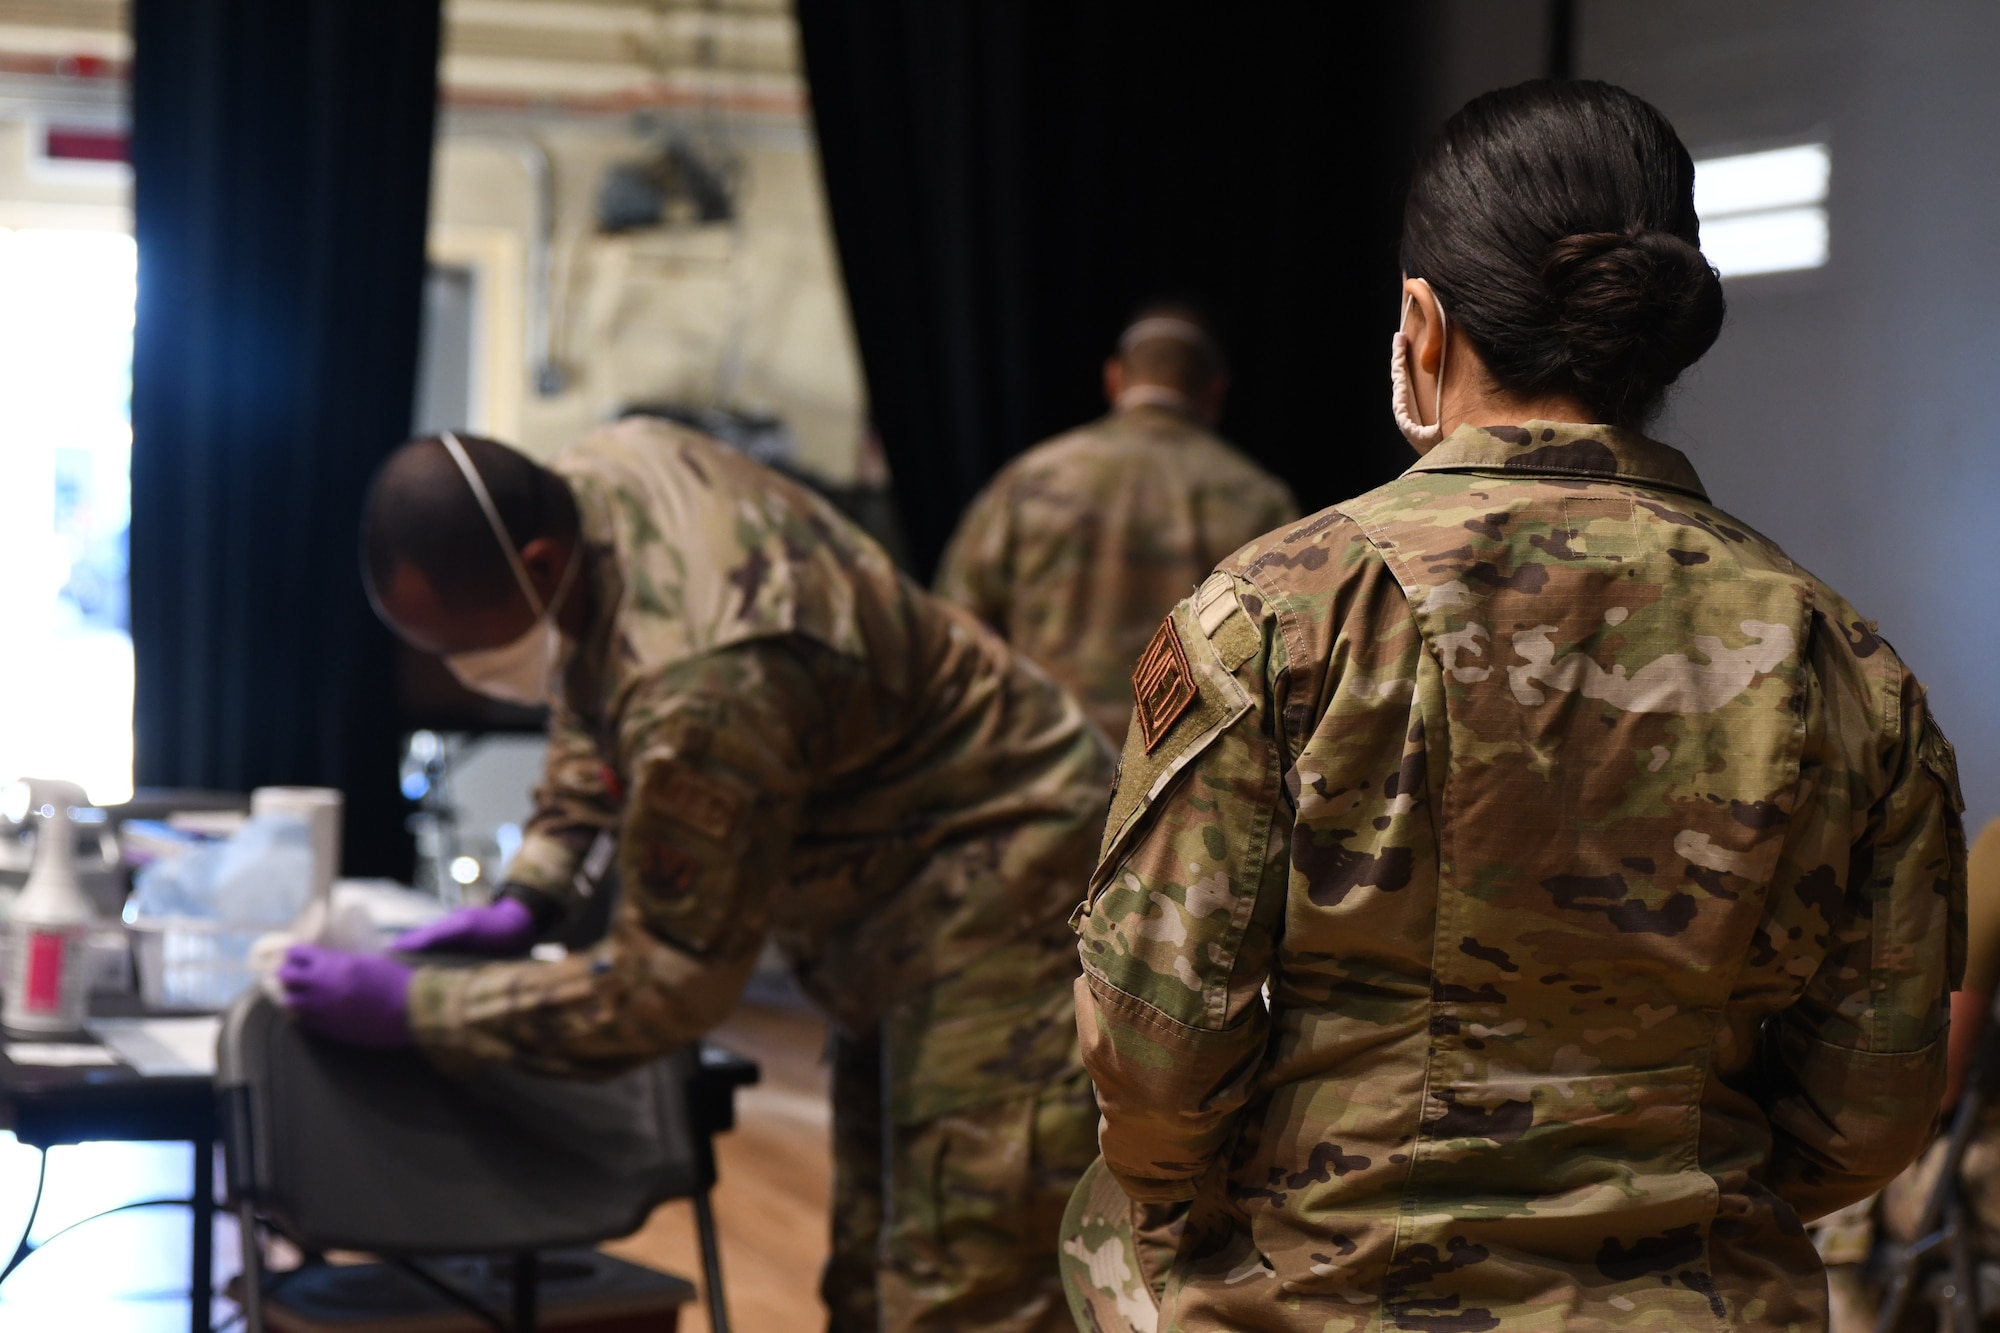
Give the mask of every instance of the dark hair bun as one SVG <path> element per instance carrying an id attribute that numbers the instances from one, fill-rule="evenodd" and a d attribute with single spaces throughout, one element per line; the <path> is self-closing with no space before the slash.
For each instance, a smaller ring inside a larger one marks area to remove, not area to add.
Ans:
<path id="1" fill-rule="evenodd" d="M 1539 80 L 1482 95 L 1452 116 L 1419 160 L 1406 201 L 1402 252 L 1405 274 L 1429 281 L 1449 317 L 1467 335 L 1498 387 L 1526 399 L 1567 397 L 1595 423 L 1642 428 L 1678 375 L 1713 345 L 1726 307 L 1720 280 L 1700 253 L 1692 157 L 1659 110 L 1623 89 L 1599 82 Z"/>
<path id="2" fill-rule="evenodd" d="M 1575 383 L 1619 420 L 1653 400 L 1716 342 L 1726 307 L 1719 277 L 1697 248 L 1669 232 L 1646 229 L 1629 232 L 1588 232 L 1562 237 L 1551 246 L 1540 275 L 1550 304 L 1551 323 Z"/>

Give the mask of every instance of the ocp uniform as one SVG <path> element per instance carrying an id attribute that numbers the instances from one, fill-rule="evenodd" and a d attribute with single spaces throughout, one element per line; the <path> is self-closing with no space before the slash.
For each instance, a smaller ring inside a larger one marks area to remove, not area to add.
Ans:
<path id="1" fill-rule="evenodd" d="M 1075 1292 L 1104 1328 L 1188 1329 L 1812 1328 L 1825 1323 L 1819 1261 L 1798 1223 L 1874 1190 L 1924 1144 L 1940 1093 L 1946 1001 L 1963 954 L 1963 847 L 1954 762 L 1914 680 L 1869 624 L 1773 545 L 1709 504 L 1684 457 L 1627 431 L 1533 422 L 1522 428 L 1460 429 L 1394 483 L 1249 546 L 1175 611 L 1150 654 L 1082 936 L 1079 1024 L 1104 1111 L 1103 1164 L 1073 1202 L 1064 1256 Z M 1136 1243 L 1177 1208 L 1186 1233 L 1166 1247 Z"/>
<path id="2" fill-rule="evenodd" d="M 1070 987 L 1077 966 L 1062 921 L 1082 892 L 1111 763 L 1073 700 L 969 618 L 909 586 L 879 550 L 820 500 L 713 442 L 662 422 L 633 419 L 590 435 L 554 462 L 578 500 L 598 615 L 567 674 L 553 718 L 546 778 L 509 878 L 568 906 L 577 901 L 578 868 L 601 829 L 617 828 L 622 895 L 605 943 L 560 962 L 419 970 L 411 995 L 416 1040 L 440 1063 L 504 1059 L 560 1074 L 589 1076 L 698 1037 L 728 1013 L 768 934 L 836 1024 L 837 1229 L 828 1292 L 838 1327 L 874 1326 L 878 1286 L 887 1328 L 1043 1328 L 1065 1319 L 1054 1284 L 1053 1231 L 1064 1188 L 1088 1160 L 1095 1111 L 1077 1062 Z M 1008 1204 L 967 1214 L 943 1183 L 969 1174 Z M 948 1205 L 913 1217 L 907 1201 L 943 1197 Z"/>
<path id="3" fill-rule="evenodd" d="M 1005 467 L 970 506 L 940 564 L 938 593 L 972 611 L 1071 690 L 1114 743 L 1124 736 L 1131 714 L 1130 669 L 1161 616 L 1228 554 L 1259 534 L 1297 518 L 1298 507 L 1288 487 L 1189 416 L 1162 405 L 1133 406 L 1033 447 Z"/>

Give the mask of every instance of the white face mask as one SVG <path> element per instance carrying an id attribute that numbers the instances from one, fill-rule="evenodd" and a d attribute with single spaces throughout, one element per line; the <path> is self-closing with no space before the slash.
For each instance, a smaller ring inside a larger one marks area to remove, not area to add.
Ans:
<path id="1" fill-rule="evenodd" d="M 1441 302 L 1437 300 L 1441 330 L 1445 340 L 1436 379 L 1436 396 L 1432 423 L 1426 426 L 1421 421 L 1408 365 L 1410 348 L 1409 338 L 1401 326 L 1392 337 L 1392 409 L 1396 423 L 1406 440 L 1421 452 L 1436 444 L 1442 438 L 1442 394 L 1449 343 L 1449 322 Z M 1400 322 L 1404 324 L 1415 295 L 1406 294 Z"/>
<path id="2" fill-rule="evenodd" d="M 554 697 L 565 657 L 565 640 L 556 619 L 580 565 L 581 539 L 574 543 L 571 556 L 552 600 L 544 607 L 482 479 L 454 434 L 446 431 L 441 439 L 466 479 L 510 565 L 518 584 L 538 620 L 519 638 L 495 648 L 445 655 L 442 661 L 465 687 L 495 700 L 531 707 L 542 707 Z"/>

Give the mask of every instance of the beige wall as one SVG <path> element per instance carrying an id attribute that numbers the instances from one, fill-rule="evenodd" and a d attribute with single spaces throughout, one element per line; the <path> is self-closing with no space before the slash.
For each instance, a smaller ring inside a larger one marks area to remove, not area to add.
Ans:
<path id="1" fill-rule="evenodd" d="M 799 440 L 801 463 L 837 481 L 851 479 L 864 416 L 860 378 L 809 132 L 794 118 L 738 116 L 721 131 L 743 164 L 736 224 L 599 236 L 595 228 L 595 200 L 604 169 L 646 155 L 658 144 L 620 120 L 459 117 L 449 119 L 437 152 L 432 205 L 433 257 L 476 266 L 481 278 L 478 397 L 486 419 L 470 423 L 546 456 L 629 401 L 658 400 L 776 413 L 788 421 Z M 556 205 L 549 315 L 556 359 L 570 376 L 562 392 L 543 397 L 529 381 L 530 275 L 536 214 L 534 178 L 524 156 L 527 135 L 540 144 L 552 164 Z"/>
<path id="2" fill-rule="evenodd" d="M 38 158 L 42 125 L 39 119 L 27 117 L 0 120 L 0 227 L 130 230 L 130 172 L 120 165 L 102 164 L 49 163 Z M 62 124 L 94 124 L 104 119 L 102 115 L 71 115 L 57 117 Z"/>

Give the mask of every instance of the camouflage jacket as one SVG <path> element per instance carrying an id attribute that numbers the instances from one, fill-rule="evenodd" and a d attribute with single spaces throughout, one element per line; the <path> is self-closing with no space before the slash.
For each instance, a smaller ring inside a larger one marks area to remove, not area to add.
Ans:
<path id="1" fill-rule="evenodd" d="M 1963 846 L 1954 760 L 1917 683 L 1872 626 L 1775 546 L 1711 505 L 1681 454 L 1628 432 L 1534 422 L 1520 428 L 1460 429 L 1395 482 L 1243 549 L 1174 612 L 1139 663 L 1137 713 L 1081 933 L 1080 1027 L 1103 1109 L 1105 1161 L 1136 1200 L 1194 1199 L 1160 1329 L 1817 1328 L 1826 1318 L 1820 1264 L 1800 1225 L 1889 1180 L 1928 1140 L 1941 1090 L 1947 999 L 1963 960 Z"/>
<path id="2" fill-rule="evenodd" d="M 420 1044 L 439 1060 L 510 1059 L 559 1073 L 610 1069 L 695 1037 L 727 1013 L 769 934 L 790 958 L 807 988 L 849 1030 L 862 1031 L 888 1008 L 1009 942 L 1047 934 L 1082 897 L 1112 761 L 1074 701 L 984 627 L 901 578 L 882 551 L 817 497 L 713 441 L 659 421 L 632 419 L 589 435 L 554 463 L 578 499 L 596 616 L 565 673 L 563 702 L 553 711 L 546 776 L 509 879 L 573 907 L 582 864 L 601 829 L 615 829 L 621 898 L 605 943 L 560 962 L 420 970 L 412 990 L 412 1026 Z M 1068 984 L 1077 962 L 1068 947 L 1050 949 L 1045 975 L 1017 978 L 1022 994 Z"/>
<path id="3" fill-rule="evenodd" d="M 1130 670 L 1161 617 L 1227 555 L 1255 537 L 1299 516 L 1288 487 L 1187 417 L 1159 406 L 1131 408 L 1032 448 L 1003 469 L 966 513 L 939 569 L 938 593 L 969 609 L 1062 682 L 1113 740 L 1124 737 L 1131 715 Z"/>

